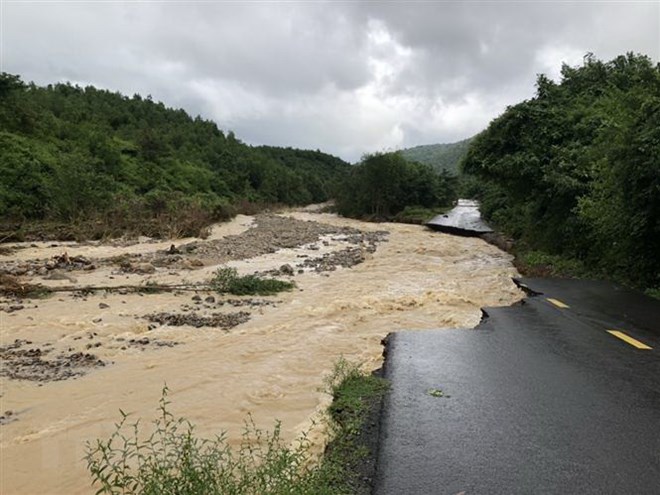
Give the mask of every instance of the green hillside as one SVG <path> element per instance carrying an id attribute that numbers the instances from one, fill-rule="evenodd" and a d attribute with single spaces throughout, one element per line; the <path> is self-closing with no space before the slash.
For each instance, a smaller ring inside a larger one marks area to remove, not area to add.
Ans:
<path id="1" fill-rule="evenodd" d="M 461 161 L 466 155 L 470 144 L 473 138 L 469 138 L 455 143 L 424 145 L 401 150 L 401 154 L 407 159 L 432 166 L 436 171 L 440 172 L 444 170 L 453 175 L 459 175 L 459 165 Z"/>
<path id="2" fill-rule="evenodd" d="M 178 224 L 188 234 L 194 233 L 194 226 L 230 215 L 245 205 L 279 203 L 294 205 L 328 200 L 351 166 L 338 158 L 321 152 L 271 147 L 251 147 L 241 142 L 233 133 L 220 130 L 215 123 L 138 95 L 131 97 L 89 86 L 83 88 L 67 84 L 57 84 L 44 87 L 23 83 L 18 76 L 2 73 L 0 79 L 0 229 L 3 233 L 31 222 L 93 222 L 118 231 L 135 230 L 151 235 L 164 235 L 179 232 L 163 232 L 162 223 Z"/>

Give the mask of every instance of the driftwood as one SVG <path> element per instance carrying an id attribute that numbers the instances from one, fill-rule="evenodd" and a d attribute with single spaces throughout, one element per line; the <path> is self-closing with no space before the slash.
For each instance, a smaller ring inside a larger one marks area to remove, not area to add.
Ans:
<path id="1" fill-rule="evenodd" d="M 201 284 L 197 285 L 191 284 L 157 285 L 127 285 L 105 286 L 74 286 L 74 285 L 55 287 L 51 287 L 40 284 L 34 284 L 22 283 L 15 277 L 2 274 L 0 277 L 0 294 L 22 297 L 41 297 L 50 293 L 67 292 L 90 292 L 101 291 L 114 292 L 122 290 L 133 292 L 157 292 L 180 291 L 214 291 L 208 284 Z"/>
<path id="2" fill-rule="evenodd" d="M 141 292 L 158 291 L 162 292 L 173 291 L 210 291 L 214 290 L 210 286 L 206 285 L 177 284 L 179 285 L 128 285 L 106 286 L 71 286 L 51 287 L 40 285 L 38 287 L 47 292 L 78 292 L 76 291 L 87 292 L 104 291 L 113 292 L 121 290 L 127 290 L 133 292 Z"/>

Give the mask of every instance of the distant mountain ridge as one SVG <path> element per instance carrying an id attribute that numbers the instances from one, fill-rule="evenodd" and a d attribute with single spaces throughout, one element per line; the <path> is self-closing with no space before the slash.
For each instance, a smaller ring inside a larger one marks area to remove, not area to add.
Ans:
<path id="1" fill-rule="evenodd" d="M 439 172 L 444 170 L 453 175 L 459 175 L 459 164 L 466 154 L 473 137 L 453 143 L 423 145 L 401 150 L 399 151 L 406 159 L 430 165 Z"/>

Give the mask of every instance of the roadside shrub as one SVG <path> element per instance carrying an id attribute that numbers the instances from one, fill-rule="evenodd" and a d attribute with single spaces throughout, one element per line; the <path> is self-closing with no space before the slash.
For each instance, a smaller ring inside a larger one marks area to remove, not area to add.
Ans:
<path id="1" fill-rule="evenodd" d="M 230 449 L 224 433 L 211 439 L 198 438 L 193 424 L 182 418 L 175 418 L 168 410 L 168 387 L 164 387 L 160 402 L 159 417 L 153 422 L 154 432 L 145 438 L 138 421 L 129 425 L 127 415 L 120 411 L 122 417 L 110 439 L 87 444 L 85 457 L 94 485 L 99 487 L 97 494 L 109 494 L 126 493 L 147 495 L 282 494 L 314 493 L 312 485 L 314 481 L 313 468 L 308 467 L 310 459 L 309 441 L 304 437 L 292 447 L 282 443 L 280 423 L 276 423 L 272 432 L 264 431 L 256 427 L 251 417 L 246 420 L 241 445 L 237 450 Z"/>
<path id="2" fill-rule="evenodd" d="M 159 404 L 159 415 L 153 422 L 153 433 L 147 436 L 139 421 L 130 424 L 128 415 L 120 410 L 121 419 L 108 439 L 87 442 L 85 459 L 97 494 L 184 495 L 313 495 L 367 494 L 372 492 L 370 478 L 373 474 L 375 452 L 366 445 L 361 433 L 371 424 L 370 414 L 377 413 L 388 385 L 384 379 L 362 373 L 357 364 L 340 359 L 331 375 L 326 378 L 326 392 L 333 396 L 333 405 L 329 408 L 331 443 L 318 463 L 310 451 L 311 444 L 305 434 L 291 445 L 285 445 L 281 437 L 281 425 L 277 421 L 272 432 L 259 429 L 248 414 L 239 448 L 230 448 L 224 432 L 211 439 L 197 437 L 194 425 L 183 418 L 175 418 L 169 411 L 168 388 L 164 387 Z"/>
<path id="3" fill-rule="evenodd" d="M 593 270 L 589 270 L 580 260 L 565 257 L 558 255 L 554 255 L 539 251 L 524 251 L 518 253 L 515 262 L 517 269 L 522 273 L 528 276 L 545 277 L 578 278 L 592 276 L 596 276 Z"/>

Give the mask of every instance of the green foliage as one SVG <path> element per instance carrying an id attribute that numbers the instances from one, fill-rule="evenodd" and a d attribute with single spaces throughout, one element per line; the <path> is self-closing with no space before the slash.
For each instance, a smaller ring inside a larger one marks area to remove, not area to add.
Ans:
<path id="1" fill-rule="evenodd" d="M 403 210 L 393 217 L 393 221 L 401 223 L 420 224 L 424 224 L 426 223 L 436 216 L 443 214 L 450 210 L 450 207 L 427 208 L 416 206 L 406 206 Z"/>
<path id="2" fill-rule="evenodd" d="M 653 297 L 657 299 L 660 299 L 660 288 L 650 288 L 646 290 L 646 294 L 651 297 Z"/>
<path id="3" fill-rule="evenodd" d="M 325 381 L 326 385 L 326 391 L 333 396 L 333 402 L 329 408 L 329 412 L 336 425 L 351 431 L 358 431 L 369 406 L 369 401 L 365 401 L 365 398 L 382 396 L 389 389 L 389 383 L 380 377 L 364 374 L 357 363 L 352 363 L 342 358 L 335 364 L 333 372 Z"/>
<path id="4" fill-rule="evenodd" d="M 482 211 L 487 218 L 531 248 L 578 261 L 592 272 L 601 272 L 621 281 L 643 287 L 660 286 L 660 170 L 660 65 L 654 65 L 647 56 L 628 54 L 606 63 L 592 59 L 579 68 L 563 67 L 561 82 L 557 84 L 543 76 L 538 77 L 536 97 L 509 108 L 489 125 L 488 129 L 475 138 L 463 164 L 463 171 L 477 178 L 479 184 L 471 186 L 482 201 Z"/>
<path id="5" fill-rule="evenodd" d="M 2 73 L 0 77 L 0 217 L 17 223 L 39 220 L 66 222 L 84 219 L 98 221 L 115 211 L 118 203 L 147 206 L 138 210 L 146 224 L 179 206 L 181 196 L 211 208 L 210 213 L 223 216 L 229 205 L 243 202 L 297 204 L 328 200 L 350 167 L 340 159 L 320 152 L 270 147 L 251 147 L 242 143 L 230 132 L 225 134 L 212 122 L 188 116 L 183 110 L 175 110 L 138 95 L 131 98 L 90 86 L 83 88 L 64 83 L 42 87 L 24 84 L 18 76 Z"/>
<path id="6" fill-rule="evenodd" d="M 122 418 L 110 438 L 87 445 L 86 460 L 94 485 L 98 487 L 97 494 L 111 494 L 126 493 L 147 495 L 252 494 L 314 494 L 315 474 L 310 466 L 309 441 L 304 437 L 292 447 L 283 444 L 279 422 L 271 433 L 257 428 L 250 417 L 246 419 L 243 440 L 237 451 L 229 447 L 224 433 L 212 439 L 198 438 L 192 424 L 183 418 L 176 418 L 168 411 L 167 388 L 164 388 L 159 409 L 161 414 L 154 422 L 153 433 L 146 437 L 140 430 L 139 422 L 128 424 L 128 416 L 121 411 Z"/>
<path id="7" fill-rule="evenodd" d="M 213 278 L 210 282 L 210 287 L 218 293 L 227 293 L 235 295 L 271 295 L 279 292 L 292 290 L 296 285 L 292 282 L 273 279 L 263 279 L 253 275 L 239 276 L 235 268 L 220 268 L 215 273 Z"/>
<path id="8" fill-rule="evenodd" d="M 184 495 L 213 494 L 234 495 L 322 495 L 371 493 L 370 487 L 361 474 L 361 463 L 376 455 L 361 441 L 360 432 L 366 428 L 370 412 L 377 408 L 389 386 L 383 379 L 362 374 L 358 366 L 342 359 L 336 365 L 333 374 L 326 379 L 327 390 L 333 397 L 333 403 L 329 410 L 332 442 L 318 465 L 310 453 L 310 443 L 305 434 L 291 445 L 284 444 L 281 438 L 281 425 L 277 421 L 272 432 L 258 429 L 249 415 L 246 422 L 239 448 L 230 448 L 224 432 L 210 439 L 197 436 L 194 425 L 183 418 L 176 418 L 169 412 L 168 389 L 164 388 L 160 402 L 159 415 L 147 432 L 139 422 L 129 423 L 127 415 L 121 411 L 121 419 L 108 439 L 87 444 L 85 460 L 98 494 Z"/>
<path id="9" fill-rule="evenodd" d="M 516 259 L 516 267 L 523 273 L 528 276 L 532 276 L 570 278 L 578 278 L 598 275 L 588 269 L 581 260 L 567 258 L 560 255 L 554 255 L 538 251 L 525 251 L 518 253 Z"/>
<path id="10" fill-rule="evenodd" d="M 328 409 L 332 442 L 327 449 L 319 467 L 319 478 L 325 488 L 322 493 L 329 493 L 359 495 L 372 493 L 373 489 L 368 480 L 374 473 L 370 471 L 375 460 L 378 429 L 369 432 L 380 413 L 383 399 L 389 388 L 389 382 L 379 377 L 362 372 L 358 363 L 353 363 L 341 358 L 335 365 L 333 373 L 325 379 L 326 393 L 332 395 L 333 400 Z"/>
<path id="11" fill-rule="evenodd" d="M 459 171 L 459 165 L 467 153 L 471 142 L 473 138 L 469 138 L 455 143 L 437 144 L 418 146 L 401 150 L 400 152 L 407 160 L 425 164 L 430 166 L 439 173 L 444 171 L 452 175 L 458 175 Z"/>
<path id="12" fill-rule="evenodd" d="M 391 218 L 409 206 L 428 208 L 447 205 L 455 199 L 456 180 L 447 174 L 437 174 L 430 166 L 408 161 L 399 153 L 376 153 L 365 157 L 360 164 L 354 166 L 338 192 L 336 205 L 339 213 L 346 216 L 359 217 L 373 217 L 381 219 Z"/>

